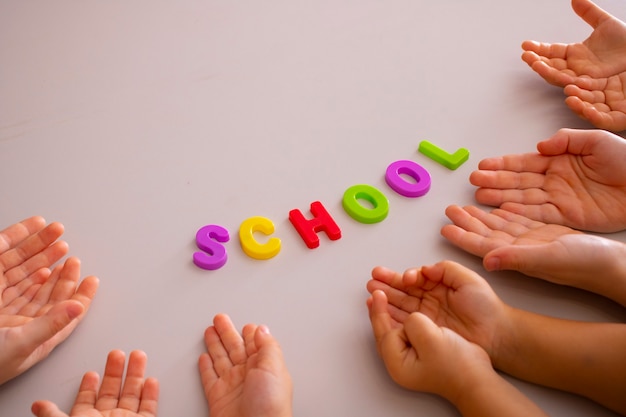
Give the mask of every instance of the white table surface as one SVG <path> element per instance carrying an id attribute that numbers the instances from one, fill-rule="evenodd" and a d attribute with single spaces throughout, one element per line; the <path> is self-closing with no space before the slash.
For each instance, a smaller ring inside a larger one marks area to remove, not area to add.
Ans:
<path id="1" fill-rule="evenodd" d="M 564 106 L 562 91 L 543 82 L 520 58 L 523 39 L 573 43 L 587 37 L 591 29 L 572 12 L 568 0 L 493 1 L 323 0 L 318 1 L 85 1 L 42 2 L 0 1 L 0 228 L 35 214 L 64 223 L 72 254 L 81 258 L 84 275 L 98 275 L 102 284 L 88 315 L 71 337 L 31 371 L 0 387 L 0 416 L 26 416 L 35 399 L 51 399 L 68 411 L 84 371 L 102 369 L 109 349 L 144 349 L 149 356 L 148 373 L 161 382 L 160 416 L 207 416 L 195 361 L 203 349 L 202 334 L 217 312 L 228 312 L 239 327 L 248 322 L 266 323 L 281 342 L 295 385 L 294 407 L 296 416 L 455 416 L 454 407 L 434 396 L 406 391 L 392 383 L 376 354 L 365 305 L 370 270 L 378 263 L 400 270 L 449 258 L 482 272 L 505 302 L 537 312 L 584 320 L 625 321 L 625 310 L 603 298 L 510 273 L 485 273 L 479 260 L 451 246 L 439 234 L 447 204 L 473 204 L 473 188 L 466 179 L 482 157 L 535 150 L 535 144 L 562 127 L 590 128 Z M 343 237 L 331 243 L 322 233 L 320 248 L 308 250 L 287 219 L 289 211 L 296 208 L 307 214 L 311 201 L 321 201 L 342 229 Z M 371 184 L 387 194 L 391 206 L 388 219 L 372 226 L 353 221 L 341 208 L 342 194 L 350 185 Z M 278 256 L 265 262 L 244 255 L 236 238 L 240 222 L 256 214 L 273 220 L 283 246 Z M 612 417 L 612 413 L 584 399 L 510 379 L 551 415 Z M 399 196 L 384 184 L 384 171 L 391 161 L 413 159 L 433 175 L 430 193 L 414 200 Z M 201 270 L 192 263 L 197 229 L 215 223 L 230 230 L 227 265 L 216 271 Z M 471 159 L 454 172 L 416 152 L 423 138 L 449 150 L 468 147 Z M 600 5 L 626 20 L 625 0 L 599 0 Z M 626 242 L 625 233 L 610 236 Z"/>

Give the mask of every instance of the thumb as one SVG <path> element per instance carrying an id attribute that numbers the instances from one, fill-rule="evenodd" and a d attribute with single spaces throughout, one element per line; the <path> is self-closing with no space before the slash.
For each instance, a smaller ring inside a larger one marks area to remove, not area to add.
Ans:
<path id="1" fill-rule="evenodd" d="M 430 351 L 431 348 L 435 343 L 440 333 L 440 329 L 429 317 L 422 313 L 414 312 L 406 319 L 404 324 L 405 332 L 409 341 L 417 353 L 419 357 Z"/>
<path id="2" fill-rule="evenodd" d="M 32 404 L 31 409 L 32 413 L 37 417 L 69 417 L 68 415 L 59 410 L 59 408 L 53 403 L 49 401 L 37 401 Z"/>
<path id="3" fill-rule="evenodd" d="M 266 349 L 270 349 L 276 345 L 277 343 L 273 336 L 271 334 L 268 327 L 264 325 L 259 325 L 255 331 L 254 339 L 258 350 Z"/>
<path id="4" fill-rule="evenodd" d="M 595 29 L 603 22 L 610 18 L 609 14 L 591 1 L 587 0 L 573 0 L 572 5 L 573 9 L 577 15 L 581 17 L 585 22 Z"/>
<path id="5" fill-rule="evenodd" d="M 522 246 L 511 246 L 501 247 L 493 250 L 483 257 L 483 265 L 488 271 L 511 270 L 521 272 L 528 275 L 532 275 L 532 271 L 540 270 L 544 268 L 551 267 L 550 261 L 546 263 L 545 250 L 542 246 L 528 245 Z"/>
<path id="6" fill-rule="evenodd" d="M 271 335 L 268 327 L 264 325 L 257 326 L 257 328 L 254 335 L 255 341 L 258 351 L 258 366 L 263 369 L 270 370 L 276 369 L 276 366 L 284 363 L 281 347 L 276 339 Z"/>
<path id="7" fill-rule="evenodd" d="M 84 312 L 84 306 L 79 302 L 72 300 L 68 300 L 54 306 L 44 315 L 36 318 L 23 326 L 23 346 L 33 351 L 38 347 L 57 334 Z"/>

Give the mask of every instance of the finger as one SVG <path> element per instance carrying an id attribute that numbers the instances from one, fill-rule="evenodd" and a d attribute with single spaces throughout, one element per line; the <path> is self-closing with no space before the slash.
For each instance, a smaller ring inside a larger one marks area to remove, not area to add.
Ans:
<path id="1" fill-rule="evenodd" d="M 470 180 L 476 173 L 492 171 L 509 171 L 519 173 L 525 172 L 530 173 L 545 173 L 549 166 L 549 159 L 538 153 L 523 153 L 521 154 L 514 154 L 497 157 L 486 158 L 480 161 L 478 165 L 479 170 L 470 174 Z"/>
<path id="2" fill-rule="evenodd" d="M 445 213 L 448 218 L 457 226 L 465 231 L 471 232 L 481 236 L 489 236 L 493 230 L 487 226 L 487 225 L 476 216 L 469 213 L 467 209 L 456 205 L 451 205 L 446 208 Z"/>
<path id="3" fill-rule="evenodd" d="M 0 244 L 2 246 L 10 246 L 0 254 L 0 263 L 7 269 L 12 268 L 21 264 L 43 251 L 55 242 L 64 233 L 64 228 L 61 223 L 55 222 L 32 234 L 28 235 L 17 243 L 10 237 L 8 238 L 5 236 L 4 244 Z M 18 233 L 23 238 L 26 232 L 23 228 Z M 50 264 L 39 266 L 44 267 L 50 266 Z"/>
<path id="4" fill-rule="evenodd" d="M 71 323 L 77 317 L 85 310 L 81 304 L 74 301 L 68 301 L 54 306 L 48 313 L 40 317 L 34 319 L 23 326 L 23 336 L 21 342 L 23 352 L 28 353 L 27 356 L 44 343 L 58 334 Z"/>
<path id="5" fill-rule="evenodd" d="M 544 57 L 550 59 L 558 58 L 559 59 L 565 60 L 567 53 L 567 49 L 568 45 L 563 43 L 546 43 L 529 40 L 527 40 L 522 43 L 522 49 L 527 52 L 531 52 L 537 59 L 531 60 L 531 64 L 535 61 L 541 57 Z M 528 58 L 533 57 L 529 53 Z M 524 59 L 527 63 L 526 59 Z"/>
<path id="6" fill-rule="evenodd" d="M 44 283 L 39 288 L 34 297 L 29 302 L 21 308 L 20 313 L 30 317 L 34 317 L 44 315 L 55 304 L 49 304 L 49 299 L 53 289 L 59 279 L 60 273 L 60 266 L 57 266 L 50 274 Z"/>
<path id="7" fill-rule="evenodd" d="M 370 312 L 370 320 L 378 351 L 382 354 L 382 347 L 385 336 L 391 332 L 392 328 L 390 316 L 387 309 L 387 298 L 384 292 L 380 291 L 375 291 L 372 295 L 372 306 Z"/>
<path id="8" fill-rule="evenodd" d="M 478 188 L 475 192 L 475 198 L 478 203 L 497 207 L 507 203 L 516 203 L 519 205 L 542 205 L 548 203 L 549 199 L 548 193 L 541 189 L 529 189 L 525 190 L 507 189 L 503 190 L 487 188 Z"/>
<path id="9" fill-rule="evenodd" d="M 550 256 L 546 266 L 545 247 L 534 245 L 516 246 L 509 246 L 496 249 L 484 257 L 483 264 L 487 271 L 510 270 L 518 271 L 528 275 L 532 275 L 531 271 L 541 270 L 547 266 L 550 271 L 553 260 Z"/>
<path id="10" fill-rule="evenodd" d="M 89 276 L 82 280 L 78 287 L 76 291 L 71 297 L 72 300 L 80 302 L 84 307 L 85 311 L 84 311 L 83 315 L 87 312 L 96 294 L 99 287 L 99 279 L 94 276 Z"/>
<path id="11" fill-rule="evenodd" d="M 503 189 L 518 189 L 541 188 L 545 181 L 545 173 L 546 165 L 542 165 L 540 172 L 520 172 L 508 170 L 500 170 L 496 171 L 484 170 L 474 171 L 470 176 L 470 183 L 473 185 L 486 188 Z M 519 167 L 523 170 L 526 167 Z"/>
<path id="12" fill-rule="evenodd" d="M 586 102 L 575 96 L 566 97 L 565 103 L 572 111 L 580 117 L 588 121 L 598 128 L 616 132 L 626 130 L 626 111 L 615 111 L 605 104 L 599 103 L 594 104 Z"/>
<path id="13" fill-rule="evenodd" d="M 441 230 L 441 235 L 453 244 L 466 252 L 476 256 L 483 257 L 490 251 L 498 247 L 501 243 L 501 241 L 487 238 L 483 235 L 468 231 L 456 225 L 444 225 Z"/>
<path id="14" fill-rule="evenodd" d="M 411 295 L 404 291 L 390 287 L 386 284 L 374 280 L 370 280 L 367 285 L 367 288 L 371 295 L 375 291 L 383 291 L 387 297 L 388 301 L 388 311 L 393 321 L 402 323 L 407 315 L 419 308 L 420 300 L 413 293 L 419 291 L 412 291 Z"/>
<path id="15" fill-rule="evenodd" d="M 245 363 L 247 356 L 243 339 L 228 316 L 224 314 L 217 314 L 214 319 L 214 326 L 218 334 L 225 349 L 233 364 L 240 364 Z"/>
<path id="16" fill-rule="evenodd" d="M 378 281 L 387 285 L 394 288 L 402 288 L 402 274 L 385 267 L 377 266 L 372 270 L 371 275 L 374 281 Z"/>
<path id="17" fill-rule="evenodd" d="M 48 268 L 68 253 L 69 248 L 66 242 L 62 241 L 56 241 L 48 246 L 43 250 L 23 260 L 21 255 L 17 255 L 12 251 L 7 252 L 0 262 L 6 272 L 4 275 L 9 285 L 14 285 L 31 274 L 43 268 Z M 8 264 L 12 266 L 7 267 Z"/>
<path id="18" fill-rule="evenodd" d="M 77 284 L 80 278 L 80 272 L 81 264 L 79 259 L 75 257 L 69 257 L 62 266 L 59 273 L 59 278 L 51 292 L 49 300 L 52 303 L 68 299 L 75 293 Z"/>
<path id="19" fill-rule="evenodd" d="M 560 59 L 553 59 L 548 61 L 544 60 L 535 62 L 532 66 L 533 70 L 550 84 L 558 87 L 562 87 L 574 83 L 579 74 L 568 68 L 568 62 Z"/>
<path id="20" fill-rule="evenodd" d="M 485 281 L 482 277 L 472 270 L 456 262 L 445 260 L 432 265 L 423 266 L 420 271 L 424 277 L 434 283 L 439 283 L 453 290 L 457 290 L 464 285 L 478 281 Z"/>
<path id="21" fill-rule="evenodd" d="M 589 0 L 572 0 L 572 7 L 576 14 L 582 18 L 588 24 L 595 29 L 602 23 L 607 20 L 612 19 L 611 15 L 596 5 L 596 4 Z"/>
<path id="22" fill-rule="evenodd" d="M 40 216 L 34 216 L 12 225 L 0 231 L 0 254 L 1 254 L 16 246 L 28 237 L 38 232 L 44 228 L 46 223 L 45 219 Z"/>
<path id="23" fill-rule="evenodd" d="M 500 218 L 507 222 L 516 224 L 520 225 L 524 228 L 519 231 L 525 233 L 525 232 L 529 230 L 538 228 L 546 225 L 545 223 L 523 216 L 507 210 L 501 209 L 495 209 L 491 211 L 491 214 Z"/>
<path id="24" fill-rule="evenodd" d="M 271 334 L 268 327 L 264 325 L 256 326 L 253 336 L 255 345 L 258 349 L 258 357 L 256 365 L 258 368 L 269 372 L 275 375 L 279 372 L 282 373 L 286 368 L 286 366 L 280 345 L 276 339 Z"/>
<path id="25" fill-rule="evenodd" d="M 135 350 L 130 353 L 127 367 L 126 374 L 118 403 L 118 408 L 134 412 L 138 411 L 142 393 L 143 386 L 145 378 L 144 378 L 147 362 L 147 355 L 142 351 Z"/>
<path id="26" fill-rule="evenodd" d="M 536 200 L 529 199 L 529 201 L 517 202 L 519 201 L 506 201 L 501 203 L 500 208 L 518 215 L 526 217 L 530 219 L 548 224 L 557 224 L 570 226 L 558 208 L 550 203 L 542 203 Z"/>
<path id="27" fill-rule="evenodd" d="M 0 312 L 7 314 L 25 314 L 20 310 L 31 302 L 43 284 L 50 275 L 50 271 L 44 268 L 32 274 L 27 278 L 1 292 L 0 299 Z"/>
<path id="28" fill-rule="evenodd" d="M 97 399 L 100 378 L 97 372 L 86 372 L 83 377 L 71 411 L 71 415 L 79 415 L 90 410 L 94 409 Z"/>
<path id="29" fill-rule="evenodd" d="M 415 312 L 410 315 L 405 322 L 404 329 L 410 344 L 417 353 L 419 358 L 423 360 L 424 358 L 429 356 L 430 352 L 436 351 L 437 342 L 438 342 L 441 336 L 441 330 L 430 318 L 423 314 L 418 312 Z"/>
<path id="30" fill-rule="evenodd" d="M 158 380 L 150 377 L 145 380 L 141 396 L 141 399 L 139 407 L 139 415 L 146 417 L 156 417 L 158 409 L 159 389 L 160 391 Z"/>
<path id="31" fill-rule="evenodd" d="M 244 343 L 247 356 L 249 357 L 258 352 L 258 348 L 255 342 L 255 333 L 258 327 L 257 325 L 252 324 L 248 324 L 243 327 L 242 332 L 242 336 L 244 340 Z"/>
<path id="32" fill-rule="evenodd" d="M 421 283 L 416 280 L 407 283 L 406 277 L 409 275 L 416 275 L 415 269 L 409 269 L 402 274 L 383 267 L 375 267 L 372 272 L 373 279 L 366 284 L 366 287 L 370 293 L 379 290 L 384 292 L 387 298 L 389 313 L 394 321 L 402 322 L 406 315 L 406 312 L 412 312 L 419 308 L 420 302 L 423 291 L 421 287 Z"/>
<path id="33" fill-rule="evenodd" d="M 549 156 L 565 154 L 580 155 L 584 156 L 592 154 L 595 146 L 599 139 L 591 130 L 583 129 L 574 129 L 564 128 L 558 130 L 553 136 L 537 144 L 537 149 L 541 154 Z"/>
<path id="34" fill-rule="evenodd" d="M 113 350 L 108 354 L 103 379 L 97 397 L 95 408 L 100 411 L 108 411 L 117 408 L 118 406 L 123 379 L 125 360 L 125 355 L 123 351 L 119 350 Z"/>
<path id="35" fill-rule="evenodd" d="M 497 239 L 501 239 L 510 243 L 512 239 L 528 232 L 529 228 L 525 225 L 533 221 L 526 221 L 521 215 L 509 216 L 510 213 L 502 210 L 494 209 L 490 213 L 473 206 L 466 206 L 465 209 L 469 216 L 486 226 L 487 229 L 491 231 L 487 236 Z"/>
<path id="36" fill-rule="evenodd" d="M 211 357 L 208 353 L 202 353 L 198 360 L 198 368 L 200 375 L 202 384 L 206 399 L 209 400 L 209 393 L 214 384 L 219 380 L 219 376 L 215 369 L 214 364 Z"/>
<path id="37" fill-rule="evenodd" d="M 226 349 L 223 344 L 221 339 L 217 331 L 214 326 L 210 326 L 205 331 L 204 337 L 208 358 L 200 358 L 204 361 L 203 365 L 211 367 L 211 372 L 215 374 L 215 377 L 220 377 L 232 369 L 234 365 L 231 360 Z"/>
<path id="38" fill-rule="evenodd" d="M 64 413 L 53 403 L 49 401 L 37 401 L 32 404 L 31 409 L 32 413 L 37 417 L 70 417 Z"/>
<path id="39" fill-rule="evenodd" d="M 585 89 L 578 85 L 570 84 L 564 88 L 564 92 L 566 96 L 573 96 L 578 98 L 582 101 L 591 104 L 601 103 L 602 104 L 606 103 L 606 99 L 605 94 L 603 90 L 604 86 L 601 86 L 601 88 L 595 89 L 591 86 Z"/>

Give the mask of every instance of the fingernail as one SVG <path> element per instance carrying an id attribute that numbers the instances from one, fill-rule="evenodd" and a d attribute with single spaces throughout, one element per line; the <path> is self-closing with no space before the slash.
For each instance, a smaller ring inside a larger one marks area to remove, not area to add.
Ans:
<path id="1" fill-rule="evenodd" d="M 492 257 L 484 260 L 484 265 L 486 270 L 491 271 L 495 271 L 500 270 L 501 265 L 501 261 L 500 258 L 496 257 Z"/>

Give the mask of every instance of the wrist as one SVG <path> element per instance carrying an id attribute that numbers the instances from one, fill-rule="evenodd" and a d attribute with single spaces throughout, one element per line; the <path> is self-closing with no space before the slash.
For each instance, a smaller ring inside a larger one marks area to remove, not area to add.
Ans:
<path id="1" fill-rule="evenodd" d="M 461 373 L 459 378 L 456 384 L 450 384 L 453 388 L 441 394 L 459 410 L 463 410 L 480 401 L 485 395 L 491 391 L 493 386 L 499 382 L 500 377 L 496 371 L 490 366 L 481 366 Z"/>
<path id="2" fill-rule="evenodd" d="M 607 238 L 592 235 L 588 235 L 589 239 L 596 244 L 599 250 L 594 251 L 598 256 L 594 256 L 596 263 L 596 273 L 590 274 L 590 279 L 587 288 L 583 288 L 616 301 L 626 307 L 626 244 Z"/>
<path id="3" fill-rule="evenodd" d="M 504 312 L 494 332 L 494 339 L 492 343 L 492 348 L 488 351 L 492 364 L 495 369 L 506 369 L 506 364 L 517 357 L 517 348 L 516 333 L 521 324 L 523 312 L 508 305 L 504 305 Z"/>

